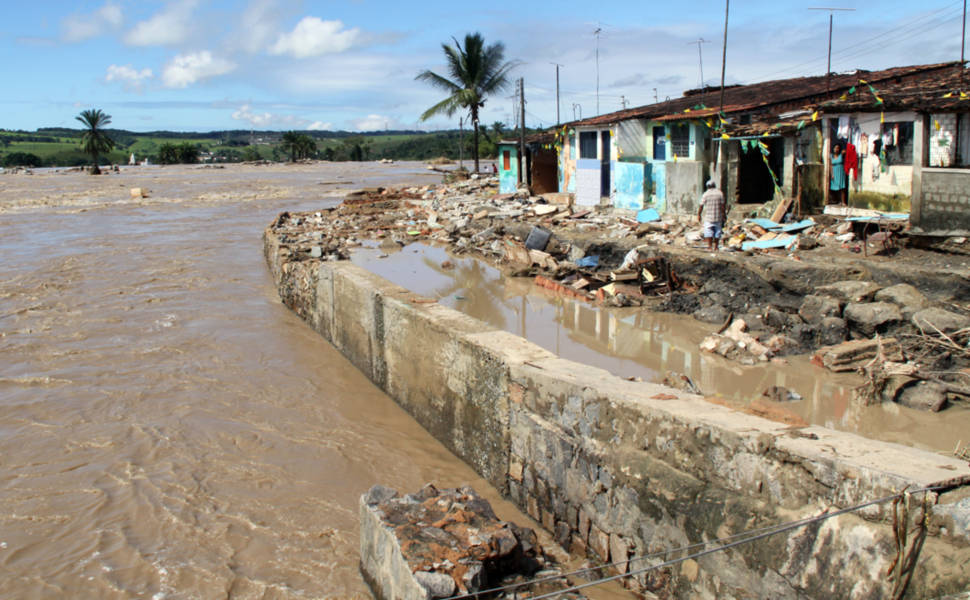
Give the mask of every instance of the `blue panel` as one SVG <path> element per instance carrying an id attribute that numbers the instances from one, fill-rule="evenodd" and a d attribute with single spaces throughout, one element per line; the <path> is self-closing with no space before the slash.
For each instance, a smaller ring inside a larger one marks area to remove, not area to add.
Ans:
<path id="1" fill-rule="evenodd" d="M 597 159 L 579 159 L 576 161 L 577 165 L 577 169 L 590 170 L 594 170 L 599 171 L 601 167 L 601 162 Z"/>
<path id="2" fill-rule="evenodd" d="M 614 207 L 626 209 L 637 210 L 643 207 L 644 201 L 644 167 L 643 163 L 617 162 L 614 164 L 615 174 L 615 190 Z"/>
<path id="3" fill-rule="evenodd" d="M 654 186 L 654 193 L 651 202 L 656 209 L 662 213 L 666 212 L 667 207 L 666 198 L 665 163 L 662 162 L 652 163 L 652 179 Z"/>

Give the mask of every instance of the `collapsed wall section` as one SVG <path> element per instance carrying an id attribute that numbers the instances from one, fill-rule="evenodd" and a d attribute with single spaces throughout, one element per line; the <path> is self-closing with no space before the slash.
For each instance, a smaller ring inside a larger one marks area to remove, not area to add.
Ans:
<path id="1" fill-rule="evenodd" d="M 956 459 L 817 427 L 795 429 L 706 402 L 702 398 L 653 384 L 627 382 L 604 371 L 558 358 L 529 342 L 425 299 L 351 264 L 310 260 L 294 254 L 268 229 L 264 249 L 284 303 L 314 327 L 440 441 L 550 531 L 565 546 L 608 562 L 634 561 L 617 566 L 623 572 L 648 565 L 647 555 L 815 515 L 896 493 L 906 487 L 921 488 L 948 481 L 954 491 L 940 495 L 930 514 L 926 538 L 909 587 L 908 597 L 933 597 L 962 590 L 970 584 L 970 493 L 960 486 L 970 479 L 970 468 Z M 699 594 L 703 597 L 890 597 L 894 581 L 885 576 L 896 554 L 889 503 L 732 549 L 630 578 L 638 590 L 665 595 Z"/>

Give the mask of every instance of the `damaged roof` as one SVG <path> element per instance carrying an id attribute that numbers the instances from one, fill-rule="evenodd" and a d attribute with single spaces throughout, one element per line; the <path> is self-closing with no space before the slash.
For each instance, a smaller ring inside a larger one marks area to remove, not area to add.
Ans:
<path id="1" fill-rule="evenodd" d="M 953 62 L 897 67 L 876 71 L 859 70 L 854 72 L 776 80 L 746 85 L 729 86 L 724 89 L 724 113 L 773 113 L 820 104 L 838 99 L 863 80 L 880 90 L 889 86 L 909 90 L 919 89 L 926 80 L 947 79 L 964 72 L 963 62 Z M 675 120 L 679 118 L 702 118 L 717 114 L 720 103 L 720 88 L 715 87 L 702 90 L 689 90 L 680 98 L 566 123 L 570 127 L 605 125 L 632 119 L 652 119 Z"/>

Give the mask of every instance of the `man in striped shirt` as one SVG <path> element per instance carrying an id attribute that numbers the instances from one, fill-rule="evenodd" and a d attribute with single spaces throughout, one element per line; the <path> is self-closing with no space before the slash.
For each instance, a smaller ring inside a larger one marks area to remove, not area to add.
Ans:
<path id="1" fill-rule="evenodd" d="M 722 230 L 725 220 L 726 207 L 723 193 L 717 189 L 714 180 L 707 180 L 706 185 L 706 190 L 701 199 L 698 214 L 698 219 L 703 225 L 703 237 L 706 239 L 709 251 L 717 251 L 722 234 Z"/>

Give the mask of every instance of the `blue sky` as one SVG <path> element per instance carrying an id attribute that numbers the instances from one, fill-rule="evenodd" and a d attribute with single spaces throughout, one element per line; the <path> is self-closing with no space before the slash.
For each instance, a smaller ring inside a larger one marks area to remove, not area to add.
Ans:
<path id="1" fill-rule="evenodd" d="M 387 127 L 433 129 L 458 126 L 458 116 L 419 122 L 421 112 L 441 99 L 439 92 L 413 79 L 422 68 L 444 73 L 440 43 L 480 30 L 487 41 L 504 41 L 507 59 L 520 61 L 513 77 L 524 77 L 528 126 L 556 123 L 555 63 L 559 63 L 561 120 L 604 113 L 678 96 L 701 81 L 696 40 L 703 38 L 703 73 L 707 85 L 719 84 L 724 14 L 724 0 L 664 3 L 623 0 L 606 2 L 494 0 L 490 2 L 346 0 L 340 2 L 267 0 L 77 1 L 42 0 L 31 2 L 4 2 L 0 34 L 0 74 L 5 88 L 0 97 L 0 128 L 12 129 L 79 125 L 72 117 L 85 108 L 101 108 L 113 117 L 113 126 L 130 130 L 307 129 L 379 130 Z M 833 71 L 959 60 L 963 1 L 842 0 L 836 5 L 858 10 L 836 14 L 833 48 Z M 737 0 L 732 3 L 728 34 L 727 81 L 738 83 L 825 73 L 828 13 L 807 10 L 816 3 Z M 487 101 L 481 121 L 513 123 L 512 89 Z"/>

